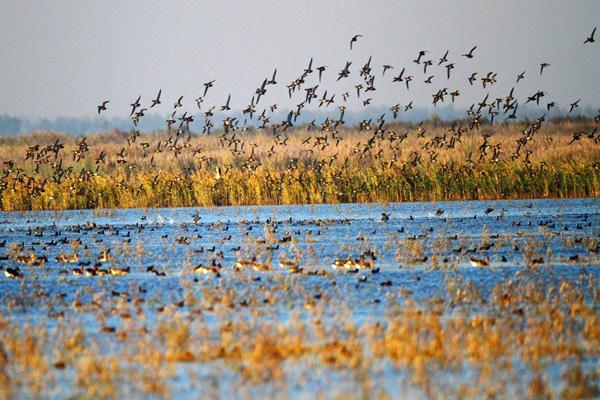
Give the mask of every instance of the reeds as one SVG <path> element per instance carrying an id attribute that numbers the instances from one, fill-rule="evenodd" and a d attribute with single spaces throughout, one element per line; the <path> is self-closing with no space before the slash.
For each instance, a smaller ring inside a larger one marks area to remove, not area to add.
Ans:
<path id="1" fill-rule="evenodd" d="M 570 145 L 573 132 L 591 130 L 592 120 L 547 122 L 529 141 L 516 157 L 512 157 L 516 144 L 527 128 L 525 124 L 485 125 L 478 131 L 467 131 L 455 146 L 437 145 L 434 138 L 448 135 L 448 127 L 432 123 L 423 125 L 427 131 L 425 137 L 418 137 L 412 126 L 394 125 L 369 147 L 365 147 L 373 133 L 350 128 L 340 131 L 326 148 L 316 145 L 316 137 L 323 133 L 299 128 L 290 130 L 286 144 L 262 131 L 206 136 L 180 136 L 174 150 L 167 149 L 168 136 L 165 132 L 140 137 L 128 145 L 125 132 L 95 134 L 86 139 L 90 149 L 82 160 L 75 162 L 68 160 L 81 139 L 56 134 L 42 133 L 1 140 L 0 161 L 14 160 L 12 168 L 5 167 L 4 183 L 0 191 L 0 207 L 4 210 L 203 206 L 423 201 L 485 199 L 595 197 L 600 194 L 600 141 L 585 136 Z M 31 145 L 51 146 L 57 139 L 66 146 L 56 157 L 51 153 L 35 172 L 35 162 L 24 158 Z M 481 155 L 482 132 L 489 133 L 488 145 L 501 149 L 497 161 L 492 160 L 491 151 Z M 410 132 L 401 143 L 389 141 L 390 132 Z M 55 180 L 56 169 L 51 166 L 62 158 L 61 167 L 67 171 Z M 118 163 L 121 148 L 127 151 L 126 162 Z M 107 161 L 96 166 L 95 160 L 102 151 Z M 160 140 L 163 147 L 159 153 L 155 148 Z M 313 141 L 301 144 L 309 135 Z M 149 143 L 145 150 L 139 143 Z"/>

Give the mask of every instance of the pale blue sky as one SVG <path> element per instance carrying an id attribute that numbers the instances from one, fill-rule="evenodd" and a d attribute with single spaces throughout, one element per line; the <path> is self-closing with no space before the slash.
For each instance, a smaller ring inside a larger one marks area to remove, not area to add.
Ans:
<path id="1" fill-rule="evenodd" d="M 167 113 L 178 96 L 184 95 L 184 103 L 190 111 L 195 110 L 194 98 L 201 94 L 204 81 L 216 79 L 205 104 L 223 105 L 228 94 L 232 93 L 232 107 L 239 109 L 247 104 L 262 80 L 278 68 L 278 88 L 270 88 L 262 106 L 277 102 L 286 108 L 301 101 L 300 97 L 289 102 L 285 85 L 300 74 L 312 55 L 314 66 L 328 65 L 321 88 L 338 94 L 360 82 L 357 71 L 372 54 L 377 91 L 373 96 L 373 105 L 414 102 L 415 106 L 431 105 L 431 93 L 442 87 L 462 90 L 457 107 L 463 107 L 484 97 L 480 82 L 476 89 L 469 87 L 465 77 L 472 72 L 498 71 L 498 84 L 490 90 L 491 96 L 504 96 L 513 85 L 517 73 L 527 69 L 526 79 L 517 88 L 521 98 L 540 89 L 548 91 L 548 100 L 555 100 L 563 107 L 580 97 L 582 106 L 600 106 L 600 33 L 595 44 L 583 46 L 582 42 L 600 22 L 600 1 L 349 1 L 240 1 L 216 2 L 90 1 L 24 1 L 0 0 L 0 113 L 32 117 L 93 116 L 99 100 L 110 99 L 108 115 L 128 115 L 130 103 L 140 94 L 145 106 L 161 87 L 164 103 L 159 112 Z M 424 85 L 422 67 L 411 62 L 421 48 L 430 50 L 435 62 L 449 48 L 449 60 L 457 63 L 452 80 L 446 81 L 445 69 L 431 70 L 436 77 L 432 85 Z M 416 78 L 408 93 L 403 86 L 390 82 L 403 66 Z M 335 77 L 347 59 L 353 61 L 351 78 L 335 85 Z M 459 56 L 475 45 L 479 46 L 472 61 Z M 381 67 L 383 63 L 395 65 L 395 69 L 386 73 L 385 81 L 381 80 Z M 364 34 L 352 52 L 349 48 L 350 36 Z M 540 79 L 538 65 L 547 61 L 552 65 Z M 356 100 L 350 107 L 361 108 Z"/>

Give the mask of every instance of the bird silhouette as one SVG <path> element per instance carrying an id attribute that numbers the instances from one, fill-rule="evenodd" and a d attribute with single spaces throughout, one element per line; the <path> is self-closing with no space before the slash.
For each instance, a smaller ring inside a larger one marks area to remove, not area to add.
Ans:
<path id="1" fill-rule="evenodd" d="M 477 47 L 478 46 L 474 46 L 468 53 L 461 55 L 469 59 L 472 59 L 474 57 L 473 53 Z"/>
<path id="2" fill-rule="evenodd" d="M 99 115 L 102 111 L 106 111 L 107 109 L 106 105 L 109 103 L 109 100 L 106 100 L 96 107 Z"/>
<path id="3" fill-rule="evenodd" d="M 597 28 L 595 26 L 590 36 L 588 38 L 587 37 L 583 43 L 584 44 L 590 43 L 594 43 L 595 41 L 595 40 L 594 36 Z"/>
<path id="4" fill-rule="evenodd" d="M 358 34 L 356 35 L 355 35 L 351 38 L 350 43 L 350 48 L 352 51 L 353 47 L 353 44 L 357 42 L 359 37 L 362 37 L 362 35 Z"/>

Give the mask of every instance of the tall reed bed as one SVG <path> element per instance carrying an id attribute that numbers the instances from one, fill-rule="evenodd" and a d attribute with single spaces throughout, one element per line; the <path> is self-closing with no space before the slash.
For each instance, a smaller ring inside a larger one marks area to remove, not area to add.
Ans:
<path id="1" fill-rule="evenodd" d="M 335 136 L 303 127 L 292 129 L 278 137 L 260 131 L 195 135 L 181 134 L 174 146 L 181 148 L 178 154 L 169 149 L 167 132 L 138 136 L 134 142 L 127 143 L 130 132 L 101 132 L 85 139 L 90 149 L 81 160 L 73 161 L 71 157 L 82 138 L 46 132 L 0 140 L 0 161 L 12 160 L 14 164 L 10 169 L 5 165 L 5 183 L 0 190 L 0 208 L 10 210 L 245 205 L 421 201 L 557 197 L 597 197 L 600 193 L 600 145 L 598 140 L 585 135 L 571 144 L 574 132 L 592 132 L 593 120 L 560 120 L 546 123 L 515 157 L 516 141 L 522 137 L 527 125 L 520 123 L 489 126 L 465 132 L 453 148 L 448 145 L 449 127 L 433 120 L 424 124 L 425 133 L 420 136 L 413 125 L 395 124 L 380 136 L 353 128 L 343 128 Z M 57 140 L 64 145 L 56 157 L 52 152 L 36 171 L 34 161 L 25 159 L 30 145 L 50 146 Z M 60 159 L 66 172 L 59 182 L 53 179 L 54 166 Z M 94 162 L 102 152 L 106 155 L 104 164 Z M 389 140 L 394 135 L 399 136 L 408 133 L 404 140 Z M 491 148 L 499 149 L 497 159 L 493 161 Z M 484 155 L 480 148 L 487 143 L 488 149 Z M 328 136 L 326 148 L 321 138 Z M 126 158 L 118 156 L 123 148 Z M 161 151 L 156 151 L 159 141 L 162 145 Z M 376 137 L 369 148 L 369 139 Z"/>

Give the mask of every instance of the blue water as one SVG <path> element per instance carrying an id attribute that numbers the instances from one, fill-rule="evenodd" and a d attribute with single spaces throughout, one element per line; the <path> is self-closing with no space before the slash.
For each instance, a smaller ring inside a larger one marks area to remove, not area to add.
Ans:
<path id="1" fill-rule="evenodd" d="M 497 284 L 508 280 L 524 269 L 532 257 L 543 258 L 537 280 L 553 284 L 563 279 L 576 281 L 582 271 L 600 278 L 596 254 L 590 251 L 589 240 L 600 238 L 600 201 L 593 199 L 564 199 L 558 200 L 486 201 L 386 204 L 354 204 L 332 205 L 60 211 L 0 213 L 1 268 L 19 266 L 25 280 L 0 279 L 0 313 L 19 324 L 43 325 L 52 331 L 62 319 L 48 318 L 49 313 L 63 312 L 78 322 L 90 336 L 102 341 L 108 340 L 99 333 L 100 323 L 94 312 L 74 312 L 71 304 L 76 300 L 86 304 L 101 294 L 122 292 L 147 299 L 140 307 L 144 310 L 146 326 L 151 330 L 160 319 L 157 307 L 184 301 L 181 313 L 189 312 L 190 296 L 198 297 L 202 287 L 217 285 L 238 294 L 237 301 L 260 286 L 279 285 L 283 280 L 295 288 L 279 299 L 268 318 L 279 318 L 284 324 L 294 312 L 302 318 L 311 318 L 300 306 L 305 300 L 307 291 L 315 295 L 334 291 L 342 296 L 354 323 L 359 326 L 384 319 L 390 296 L 396 300 L 408 296 L 419 301 L 447 296 L 445 283 L 448 274 L 459 275 L 474 283 L 484 296 Z M 111 249 L 112 260 L 102 267 L 130 267 L 131 273 L 125 277 L 73 276 L 72 268 L 94 264 L 103 249 Z M 366 250 L 376 254 L 375 266 L 380 272 L 361 271 L 355 275 L 332 270 L 331 263 L 338 258 L 357 257 Z M 176 398 L 199 394 L 185 384 L 190 371 L 210 373 L 212 365 L 181 365 L 183 379 L 172 388 Z M 237 259 L 252 257 L 273 264 L 273 271 L 235 273 L 232 268 Z M 292 275 L 278 266 L 279 259 L 291 259 L 295 256 L 305 271 L 326 271 L 330 276 Z M 221 278 L 193 274 L 192 266 L 216 259 L 222 266 Z M 317 396 L 322 385 L 333 395 L 345 393 L 316 380 L 309 393 L 296 387 L 286 394 L 292 397 Z M 19 265 L 14 258 L 17 253 L 25 255 L 31 253 L 47 256 L 48 262 L 42 266 Z M 78 263 L 66 263 L 54 261 L 59 254 L 71 255 L 76 248 Z M 471 267 L 469 256 L 490 260 L 490 268 Z M 120 327 L 122 323 L 118 316 L 107 316 L 103 323 Z M 75 394 L 67 384 L 56 389 L 60 395 Z M 387 369 L 384 375 L 394 380 L 404 373 Z M 330 310 L 325 319 L 326 324 L 336 320 L 335 310 Z M 209 326 L 219 321 L 207 314 L 202 322 Z M 162 277 L 146 272 L 149 265 L 164 273 Z M 118 343 L 107 341 L 108 352 L 118 350 Z M 236 377 L 226 367 L 220 366 L 223 376 Z M 234 313 L 231 318 L 261 319 Z M 527 250 L 533 242 L 537 245 L 533 257 Z M 389 221 L 382 221 L 382 212 L 389 215 Z M 413 254 L 406 246 L 421 249 Z M 45 296 L 34 296 L 33 292 L 44 292 Z M 482 246 L 486 237 L 489 248 Z M 289 374 L 299 373 L 291 367 Z M 381 286 L 388 280 L 392 286 Z M 560 377 L 560 371 L 551 374 Z"/>

